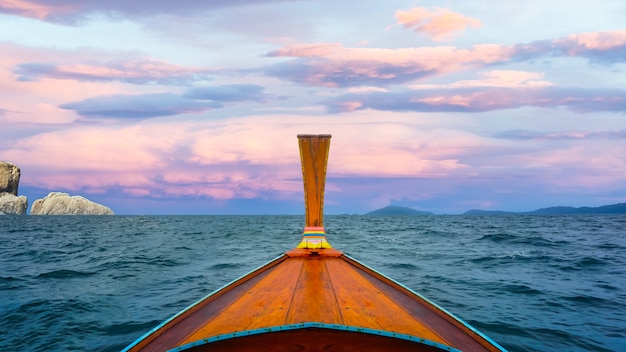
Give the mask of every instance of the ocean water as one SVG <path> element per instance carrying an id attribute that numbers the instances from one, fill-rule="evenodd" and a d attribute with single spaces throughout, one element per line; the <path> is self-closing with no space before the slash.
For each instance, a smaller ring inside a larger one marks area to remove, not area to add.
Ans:
<path id="1" fill-rule="evenodd" d="M 299 242 L 303 223 L 301 216 L 1 216 L 0 225 L 0 351 L 118 351 L 161 322 L 207 294 L 290 249 Z M 325 220 L 329 240 L 335 247 L 420 293 L 480 330 L 510 351 L 626 351 L 626 215 L 542 216 L 442 216 L 398 217 L 328 216 Z"/>

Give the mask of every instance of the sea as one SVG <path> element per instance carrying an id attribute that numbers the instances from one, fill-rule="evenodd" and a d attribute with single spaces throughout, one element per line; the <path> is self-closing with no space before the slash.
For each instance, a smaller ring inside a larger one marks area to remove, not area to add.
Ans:
<path id="1" fill-rule="evenodd" d="M 304 216 L 0 216 L 0 351 L 119 351 L 152 328 L 209 293 L 284 253 L 299 242 L 304 222 Z M 510 351 L 626 351 L 626 215 L 498 215 L 476 216 L 452 215 L 416 216 L 388 216 L 326 215 L 325 222 L 328 240 L 334 247 L 419 293 L 473 326 Z"/>

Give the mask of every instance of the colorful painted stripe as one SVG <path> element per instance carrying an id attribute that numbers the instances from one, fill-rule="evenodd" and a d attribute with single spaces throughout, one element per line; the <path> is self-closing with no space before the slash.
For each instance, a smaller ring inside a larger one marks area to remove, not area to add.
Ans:
<path id="1" fill-rule="evenodd" d="M 303 237 L 300 243 L 296 248 L 322 249 L 329 248 L 333 248 L 326 239 L 324 227 L 319 226 L 313 227 L 309 226 L 304 228 Z"/>

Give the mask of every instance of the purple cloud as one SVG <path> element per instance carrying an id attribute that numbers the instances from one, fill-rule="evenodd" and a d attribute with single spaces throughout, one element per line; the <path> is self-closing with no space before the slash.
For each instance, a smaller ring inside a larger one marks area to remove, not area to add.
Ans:
<path id="1" fill-rule="evenodd" d="M 106 82 L 116 81 L 133 84 L 146 85 L 156 84 L 163 85 L 188 85 L 194 82 L 211 80 L 210 71 L 203 69 L 183 67 L 153 60 L 132 60 L 130 61 L 121 61 L 93 64 L 75 64 L 63 65 L 35 62 L 19 64 L 12 72 L 17 75 L 19 81 L 35 81 L 46 78 L 53 79 L 85 81 Z"/>
<path id="2" fill-rule="evenodd" d="M 222 107 L 221 103 L 211 102 L 205 102 L 186 99 L 178 95 L 169 93 L 155 93 L 153 94 L 129 95 L 115 95 L 91 98 L 78 102 L 61 105 L 60 108 L 69 110 L 73 110 L 81 116 L 90 117 L 118 118 L 125 119 L 142 119 L 175 115 L 185 113 L 201 112 L 209 109 Z"/>
<path id="3" fill-rule="evenodd" d="M 438 74 L 439 70 L 422 67 L 418 65 L 409 70 L 404 66 L 391 63 L 370 62 L 366 63 L 342 63 L 338 65 L 330 60 L 321 58 L 300 58 L 291 61 L 277 64 L 268 67 L 264 70 L 267 75 L 285 80 L 308 85 L 319 86 L 342 87 L 399 84 L 415 81 Z"/>
<path id="4" fill-rule="evenodd" d="M 285 2 L 290 0 L 216 0 L 208 1 L 186 0 L 169 1 L 157 0 L 148 3 L 138 0 L 109 0 L 105 1 L 97 0 L 24 0 L 0 4 L 0 13 L 9 14 L 39 19 L 47 21 L 74 25 L 94 15 L 104 15 L 114 18 L 158 15 L 159 14 L 183 14 L 204 12 L 224 7 L 255 5 L 262 3 Z"/>
<path id="5" fill-rule="evenodd" d="M 504 131 L 493 135 L 494 138 L 516 140 L 579 140 L 602 139 L 626 139 L 626 130 L 602 131 L 587 132 L 579 131 L 572 131 L 550 132 L 526 130 L 512 130 L 510 131 Z"/>
<path id="6" fill-rule="evenodd" d="M 186 91 L 183 96 L 191 99 L 217 101 L 223 102 L 244 101 L 255 101 L 260 102 L 265 101 L 266 95 L 262 86 L 251 84 L 233 84 L 229 85 L 192 88 Z"/>
<path id="7" fill-rule="evenodd" d="M 265 100 L 264 88 L 258 85 L 246 84 L 233 84 L 220 86 L 193 88 L 189 89 L 182 95 L 170 93 L 158 93 L 131 95 L 113 95 L 90 98 L 82 101 L 61 105 L 59 108 L 76 111 L 80 116 L 91 117 L 117 118 L 128 119 L 142 119 L 174 115 L 186 113 L 194 113 L 223 107 L 223 103 L 229 103 L 241 101 L 253 101 L 260 102 Z"/>
<path id="8" fill-rule="evenodd" d="M 294 59 L 268 66 L 265 70 L 267 75 L 281 79 L 307 85 L 335 87 L 372 86 L 383 86 L 413 82 L 427 77 L 504 64 L 509 62 L 524 61 L 547 57 L 582 57 L 593 63 L 612 64 L 626 61 L 626 30 L 577 34 L 552 40 L 537 41 L 510 46 L 493 44 L 475 45 L 466 49 L 448 46 L 389 49 L 375 48 L 347 48 L 335 43 L 324 43 L 291 45 L 266 53 L 265 57 L 290 57 Z"/>
<path id="9" fill-rule="evenodd" d="M 609 111 L 618 112 L 626 112 L 626 90 L 618 89 L 600 89 L 562 88 L 551 86 L 545 87 L 489 88 L 435 89 L 410 90 L 348 94 L 324 102 L 331 112 L 341 112 L 366 109 L 393 111 L 446 112 L 481 112 L 530 106 L 551 108 L 558 107 L 564 107 L 577 112 Z"/>
<path id="10" fill-rule="evenodd" d="M 569 56 L 584 57 L 593 63 L 612 64 L 626 61 L 626 31 L 611 31 L 607 32 L 596 32 L 576 34 L 552 40 L 545 40 L 537 41 L 526 44 L 519 44 L 514 46 L 515 56 L 519 59 L 531 59 L 536 57 L 549 56 L 554 56 L 558 57 Z"/>

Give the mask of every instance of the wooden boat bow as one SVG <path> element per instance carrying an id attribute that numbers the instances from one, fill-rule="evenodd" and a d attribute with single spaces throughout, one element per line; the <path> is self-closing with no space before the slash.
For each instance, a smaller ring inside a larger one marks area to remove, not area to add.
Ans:
<path id="1" fill-rule="evenodd" d="M 326 238 L 323 219 L 324 190 L 330 135 L 298 135 L 303 176 L 305 201 L 305 221 L 302 239 L 295 248 L 205 297 L 136 340 L 123 351 L 336 351 L 504 351 L 502 347 L 469 325 L 422 296 L 332 247 Z"/>

